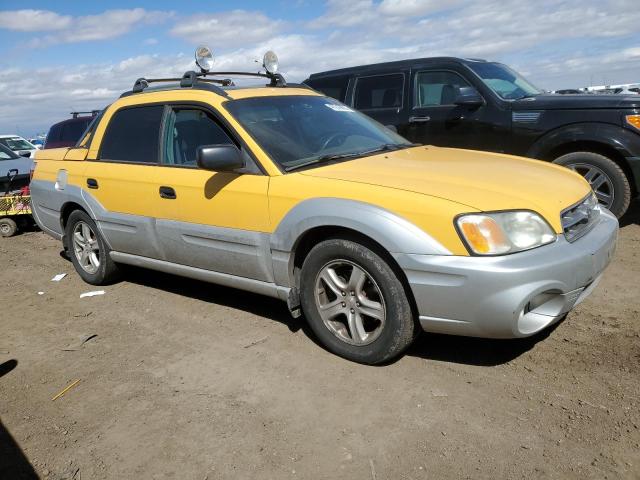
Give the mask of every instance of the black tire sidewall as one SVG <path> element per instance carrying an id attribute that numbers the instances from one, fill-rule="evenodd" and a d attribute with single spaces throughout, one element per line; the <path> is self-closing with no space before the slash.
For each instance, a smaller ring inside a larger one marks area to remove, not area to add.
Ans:
<path id="1" fill-rule="evenodd" d="M 103 285 L 110 282 L 108 267 L 111 261 L 108 255 L 110 251 L 92 218 L 86 212 L 79 210 L 72 212 L 67 221 L 65 232 L 69 252 L 68 255 L 72 262 L 77 272 L 82 278 L 86 282 L 93 285 Z M 101 258 L 98 270 L 95 274 L 91 274 L 85 271 L 80 265 L 75 254 L 72 237 L 74 228 L 81 221 L 89 225 L 95 234 L 99 245 Z"/>
<path id="2" fill-rule="evenodd" d="M 7 238 L 8 238 L 16 234 L 17 230 L 17 225 L 15 221 L 13 219 L 9 218 L 2 218 L 1 220 L 0 218 L 0 223 L 5 224 L 9 226 L 9 232 L 5 234 L 1 229 L 0 231 L 0 236 Z"/>
<path id="3" fill-rule="evenodd" d="M 403 285 L 386 261 L 370 249 L 358 243 L 347 240 L 336 239 L 321 242 L 310 251 L 303 264 L 300 282 L 301 287 L 300 291 L 302 307 L 310 327 L 323 345 L 332 352 L 340 356 L 356 362 L 368 364 L 383 363 L 402 353 L 416 336 L 417 330 L 416 323 Z M 316 306 L 314 293 L 317 275 L 326 264 L 336 259 L 342 259 L 353 263 L 364 269 L 375 281 L 381 292 L 384 299 L 386 314 L 385 325 L 379 337 L 370 344 L 362 346 L 349 345 L 338 338 L 325 326 Z"/>
<path id="4" fill-rule="evenodd" d="M 564 166 L 574 165 L 580 163 L 592 165 L 602 170 L 612 180 L 614 191 L 614 201 L 609 210 L 619 218 L 627 211 L 631 198 L 631 191 L 629 182 L 627 177 L 623 170 L 611 159 L 600 154 L 589 152 L 573 152 L 564 155 L 554 160 L 554 163 Z"/>

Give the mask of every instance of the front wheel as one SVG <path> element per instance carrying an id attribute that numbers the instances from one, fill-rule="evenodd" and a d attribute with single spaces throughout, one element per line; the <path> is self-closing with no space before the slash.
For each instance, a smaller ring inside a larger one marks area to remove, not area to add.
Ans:
<path id="1" fill-rule="evenodd" d="M 419 331 L 404 286 L 388 263 L 373 250 L 362 244 L 342 239 L 332 239 L 321 242 L 310 251 L 303 264 L 301 274 L 301 304 L 306 317 L 314 333 L 325 347 L 333 353 L 353 361 L 368 364 L 377 364 L 386 362 L 401 354 L 412 342 Z"/>
<path id="2" fill-rule="evenodd" d="M 609 210 L 619 218 L 627 211 L 631 198 L 631 190 L 628 178 L 619 165 L 609 158 L 592 152 L 573 152 L 555 159 L 554 163 L 568 167 L 583 176 L 590 184 L 601 205 Z"/>

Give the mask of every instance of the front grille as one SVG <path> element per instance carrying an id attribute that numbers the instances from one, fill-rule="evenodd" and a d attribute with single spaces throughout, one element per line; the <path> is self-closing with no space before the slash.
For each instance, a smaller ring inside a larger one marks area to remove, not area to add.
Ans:
<path id="1" fill-rule="evenodd" d="M 598 201 L 594 194 L 590 193 L 587 197 L 577 204 L 563 211 L 561 214 L 562 225 L 565 237 L 569 242 L 573 242 L 587 233 L 595 224 L 600 214 L 600 209 Z"/>

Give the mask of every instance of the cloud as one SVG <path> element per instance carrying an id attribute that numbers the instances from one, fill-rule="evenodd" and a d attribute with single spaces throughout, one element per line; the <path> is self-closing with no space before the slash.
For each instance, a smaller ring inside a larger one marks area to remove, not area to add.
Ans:
<path id="1" fill-rule="evenodd" d="M 160 23 L 173 16 L 173 12 L 155 11 L 149 11 L 141 8 L 108 10 L 100 14 L 74 17 L 68 16 L 61 16 L 54 12 L 29 10 L 0 12 L 0 28 L 19 30 L 19 28 L 13 25 L 15 21 L 13 15 L 17 13 L 19 18 L 27 24 L 35 19 L 35 23 L 27 26 L 21 30 L 26 31 L 52 32 L 48 35 L 34 38 L 28 42 L 27 46 L 32 48 L 61 43 L 73 43 L 111 39 L 127 33 L 138 25 Z M 7 20 L 12 17 L 11 23 Z"/>
<path id="2" fill-rule="evenodd" d="M 61 30 L 69 27 L 72 22 L 72 16 L 60 15 L 51 11 L 44 10 L 22 9 L 24 10 L 0 11 L 0 29 L 28 32 Z"/>
<path id="3" fill-rule="evenodd" d="M 281 71 L 290 82 L 302 81 L 311 73 L 349 66 L 387 61 L 443 55 L 481 57 L 505 62 L 543 88 L 550 89 L 587 86 L 591 80 L 596 84 L 637 82 L 640 78 L 640 35 L 637 31 L 640 12 L 630 0 L 579 0 L 526 2 L 522 0 L 478 0 L 459 3 L 406 0 L 332 0 L 326 2 L 324 11 L 311 21 L 285 22 L 262 13 L 241 10 L 177 17 L 168 35 L 185 39 L 189 44 L 209 43 L 216 55 L 215 69 L 253 71 L 266 50 L 272 49 L 279 55 Z M 66 117 L 71 108 L 92 110 L 113 101 L 122 91 L 130 89 L 135 78 L 177 76 L 194 67 L 191 50 L 182 55 L 145 55 L 89 65 L 61 65 L 31 72 L 6 62 L 0 70 L 0 130 L 15 130 L 16 124 L 31 133 L 45 130 L 52 124 Z M 58 42 L 89 41 L 123 34 L 139 25 L 166 20 L 171 13 L 133 9 L 110 11 L 97 15 L 52 21 L 40 40 Z M 143 43 L 163 45 L 167 43 L 161 32 L 155 32 Z M 57 28 L 66 21 L 79 28 Z"/>
<path id="4" fill-rule="evenodd" d="M 183 18 L 170 30 L 170 34 L 197 43 L 209 43 L 215 50 L 216 46 L 226 47 L 228 45 L 239 46 L 261 41 L 277 35 L 285 26 L 284 21 L 272 19 L 260 12 L 255 12 L 240 10 L 211 14 L 198 14 Z"/>

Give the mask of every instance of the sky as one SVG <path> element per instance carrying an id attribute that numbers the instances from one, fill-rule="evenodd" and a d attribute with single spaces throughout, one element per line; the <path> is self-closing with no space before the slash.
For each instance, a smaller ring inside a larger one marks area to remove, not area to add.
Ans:
<path id="1" fill-rule="evenodd" d="M 193 53 L 196 46 L 206 44 L 215 52 L 215 69 L 256 71 L 264 52 L 272 48 L 280 58 L 280 69 L 289 81 L 302 81 L 312 72 L 383 61 L 446 55 L 502 61 L 523 74 L 538 87 L 549 90 L 607 84 L 640 82 L 640 11 L 637 0 L 357 0 L 193 1 L 58 1 L 0 0 L 0 134 L 16 133 L 27 136 L 46 132 L 51 124 L 69 117 L 71 110 L 90 110 L 106 106 L 141 77 L 181 76 L 184 71 L 194 68 Z"/>

